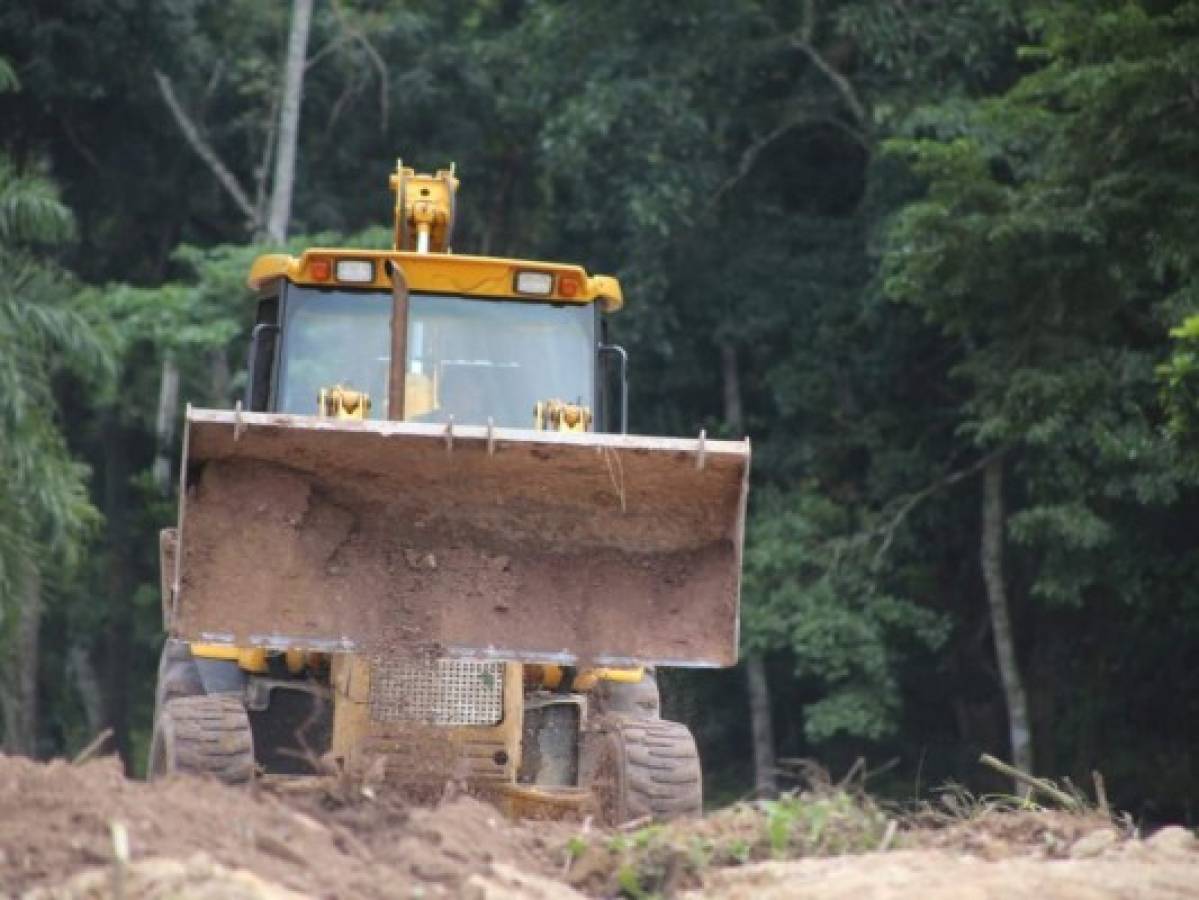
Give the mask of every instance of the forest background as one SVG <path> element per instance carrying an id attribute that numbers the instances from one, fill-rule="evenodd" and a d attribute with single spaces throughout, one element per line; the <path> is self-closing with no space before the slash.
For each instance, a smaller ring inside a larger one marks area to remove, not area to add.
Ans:
<path id="1" fill-rule="evenodd" d="M 667 710 L 697 732 L 714 802 L 785 785 L 789 759 L 812 756 L 840 773 L 863 756 L 878 790 L 909 799 L 953 779 L 979 790 L 1000 787 L 975 765 L 981 750 L 1083 785 L 1101 770 L 1115 803 L 1147 819 L 1196 822 L 1199 786 L 1199 2 L 959 0 L 574 0 L 293 0 L 45 0 L 5 4 L 0 14 L 0 695 L 5 750 L 45 756 L 72 752 L 107 725 L 132 772 L 145 761 L 160 636 L 157 530 L 172 519 L 181 404 L 231 406 L 241 390 L 252 303 L 243 282 L 251 258 L 268 246 L 387 241 L 391 198 L 384 181 L 398 154 L 424 171 L 456 161 L 461 178 L 458 250 L 573 261 L 622 277 L 629 305 L 612 326 L 632 355 L 632 431 L 752 437 L 755 451 L 745 568 L 742 666 L 726 672 L 666 674 Z M 301 78 L 302 105 L 286 99 Z"/>

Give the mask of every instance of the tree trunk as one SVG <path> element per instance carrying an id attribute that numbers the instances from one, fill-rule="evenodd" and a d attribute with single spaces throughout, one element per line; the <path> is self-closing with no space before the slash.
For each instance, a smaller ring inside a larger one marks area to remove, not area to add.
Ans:
<path id="1" fill-rule="evenodd" d="M 720 346 L 721 353 L 724 418 L 732 433 L 731 437 L 742 438 L 744 429 L 742 401 L 736 348 L 733 344 L 726 342 Z"/>
<path id="2" fill-rule="evenodd" d="M 769 686 L 764 661 L 760 654 L 749 653 L 745 659 L 746 685 L 751 721 L 751 735 L 754 756 L 755 792 L 758 796 L 773 796 L 777 794 L 777 767 L 775 755 Z M 724 417 L 733 437 L 741 437 L 744 428 L 742 400 L 736 349 L 732 343 L 726 341 L 720 345 Z"/>
<path id="3" fill-rule="evenodd" d="M 76 642 L 71 645 L 67 652 L 66 665 L 69 678 L 73 682 L 84 713 L 88 734 L 93 735 L 99 732 L 103 726 L 104 718 L 104 705 L 99 677 L 92 662 L 87 645 L 81 642 Z"/>
<path id="4" fill-rule="evenodd" d="M 272 242 L 281 243 L 286 240 L 293 193 L 300 112 L 302 97 L 305 62 L 313 5 L 313 0 L 294 0 L 286 60 L 272 192 L 266 235 Z"/>
<path id="5" fill-rule="evenodd" d="M 1 697 L 4 708 L 4 748 L 7 753 L 35 756 L 37 751 L 38 717 L 38 675 L 40 640 L 40 629 L 43 609 L 41 576 L 34 563 L 27 561 L 23 571 L 18 574 L 21 580 L 19 590 L 20 601 L 16 624 L 7 653 L 5 687 Z"/>
<path id="6" fill-rule="evenodd" d="M 179 370 L 173 359 L 169 355 L 164 357 L 161 367 L 160 390 L 155 428 L 156 438 L 156 453 L 153 465 L 153 476 L 156 486 L 164 496 L 169 495 L 171 486 L 171 465 L 176 411 L 178 406 L 179 384 Z"/>
<path id="7" fill-rule="evenodd" d="M 108 616 L 104 634 L 103 675 L 106 724 L 113 729 L 113 743 L 129 774 L 133 771 L 129 729 L 133 618 L 132 596 L 136 579 L 132 570 L 129 481 L 131 473 L 131 441 L 115 410 L 110 410 L 105 414 L 103 471 L 105 532 L 108 556 L 105 589 Z"/>
<path id="8" fill-rule="evenodd" d="M 210 396 L 212 405 L 218 409 L 226 409 L 230 404 L 230 396 L 231 374 L 228 358 L 225 348 L 212 349 L 209 353 Z"/>
<path id="9" fill-rule="evenodd" d="M 1035 773 L 1027 697 L 1018 665 L 1012 632 L 1003 565 L 1003 547 L 1006 518 L 1003 497 L 1004 458 L 997 456 L 984 467 L 984 482 L 980 558 L 989 606 L 996 655 L 1007 709 L 1012 759 L 1014 765 L 1030 774 Z M 1027 788 L 1017 784 L 1017 789 L 1022 795 L 1027 793 Z"/>
<path id="10" fill-rule="evenodd" d="M 751 736 L 754 755 L 755 795 L 761 797 L 772 797 L 778 794 L 777 773 L 770 696 L 765 664 L 761 654 L 748 654 L 745 661 L 747 690 L 751 720 Z"/>

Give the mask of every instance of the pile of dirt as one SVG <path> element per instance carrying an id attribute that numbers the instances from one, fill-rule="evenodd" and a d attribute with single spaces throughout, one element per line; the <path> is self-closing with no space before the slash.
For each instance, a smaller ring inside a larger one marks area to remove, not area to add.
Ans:
<path id="1" fill-rule="evenodd" d="M 298 792 L 265 785 L 239 789 L 180 776 L 152 784 L 127 780 L 113 759 L 76 766 L 0 756 L 0 895 L 49 900 L 184 898 L 190 900 L 302 900 L 306 898 L 466 898 L 470 900 L 583 900 L 586 896 L 764 898 L 802 896 L 823 900 L 923 897 L 939 900 L 1043 897 L 1070 900 L 1196 896 L 1199 883 L 1199 838 L 1180 827 L 1165 828 L 1146 839 L 1097 815 L 1040 811 L 991 811 L 934 824 L 900 817 L 857 794 L 832 790 L 738 805 L 698 820 L 607 831 L 588 823 L 510 822 L 484 801 L 458 795 L 424 806 L 397 792 L 332 779 L 314 780 Z"/>
<path id="2" fill-rule="evenodd" d="M 1115 827 L 1109 818 L 1093 810 L 1071 812 L 1049 809 L 1014 810 L 1006 809 L 984 809 L 974 814 L 936 824 L 927 824 L 909 829 L 908 845 L 915 847 L 945 849 L 989 860 L 998 860 L 1025 855 L 1052 858 L 1086 855 L 1093 841 L 1097 850 L 1135 840 L 1136 834 L 1130 827 Z M 917 816 L 914 821 L 921 822 L 923 817 Z"/>
<path id="3" fill-rule="evenodd" d="M 1019 900 L 1044 897 L 1048 900 L 1112 900 L 1117 897 L 1144 900 L 1169 900 L 1199 895 L 1199 851 L 1153 847 L 1151 841 L 1133 843 L 1096 858 L 1049 859 L 1032 855 L 992 861 L 944 850 L 908 850 L 786 862 L 765 862 L 737 869 L 717 869 L 706 875 L 702 889 L 687 897 L 719 897 L 723 900 L 786 900 L 798 896 L 823 900 L 856 900 L 863 897 L 884 900 L 918 897 L 927 900 Z"/>
<path id="4" fill-rule="evenodd" d="M 414 807 L 404 798 L 384 793 L 352 799 L 320 792 L 294 797 L 280 796 L 262 788 L 240 789 L 182 776 L 151 784 L 128 780 L 112 758 L 75 766 L 59 761 L 46 764 L 0 756 L 0 896 L 19 895 L 36 887 L 60 889 L 45 896 L 104 896 L 86 888 L 87 878 L 68 889 L 65 883 L 84 870 L 101 868 L 97 884 L 109 883 L 115 867 L 114 828 L 127 834 L 129 877 L 159 886 L 145 896 L 202 896 L 194 891 L 165 887 L 193 883 L 198 875 L 227 886 L 211 896 L 269 896 L 244 886 L 235 891 L 228 884 L 247 880 L 246 869 L 263 882 L 308 896 L 335 898 L 391 898 L 461 896 L 467 881 L 487 878 L 496 862 L 533 874 L 556 868 L 553 829 L 506 822 L 494 807 L 464 795 L 428 808 Z"/>

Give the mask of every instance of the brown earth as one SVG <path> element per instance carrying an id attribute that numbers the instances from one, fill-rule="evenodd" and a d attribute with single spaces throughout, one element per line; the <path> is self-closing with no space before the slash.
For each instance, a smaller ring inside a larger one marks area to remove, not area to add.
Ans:
<path id="1" fill-rule="evenodd" d="M 263 788 L 237 789 L 209 781 L 179 776 L 151 784 L 126 779 L 112 758 L 76 767 L 62 761 L 41 764 L 20 758 L 0 757 L 0 895 L 21 896 L 35 887 L 50 891 L 45 897 L 110 896 L 85 890 L 87 879 L 69 889 L 63 885 L 83 870 L 105 868 L 98 881 L 110 884 L 114 855 L 113 824 L 118 823 L 127 830 L 131 880 L 142 879 L 157 888 L 127 896 L 208 896 L 180 890 L 189 880 L 226 882 L 232 873 L 248 871 L 271 886 L 321 898 L 460 897 L 466 882 L 498 862 L 531 874 L 554 870 L 552 855 L 562 840 L 552 827 L 508 824 L 493 807 L 465 795 L 426 809 L 386 793 L 371 801 L 360 795 L 352 803 L 327 792 L 296 797 L 278 796 Z M 210 896 L 266 896 L 245 888 L 239 895 L 227 886 Z M 158 861 L 139 872 L 135 867 L 149 860 Z"/>
<path id="2" fill-rule="evenodd" d="M 585 823 L 508 822 L 490 804 L 465 796 L 444 797 L 425 807 L 395 793 L 328 779 L 319 790 L 285 791 L 261 785 L 242 790 L 183 776 L 150 785 L 125 779 L 113 759 L 78 765 L 0 757 L 0 895 L 33 898 L 278 898 L 409 898 L 464 897 L 482 900 L 583 898 L 568 881 L 598 897 L 620 890 L 621 872 L 589 880 L 578 866 L 609 854 L 615 868 L 623 858 L 612 847 L 636 844 L 649 829 L 626 833 L 600 831 Z M 897 849 L 818 858 L 700 867 L 668 894 L 691 897 L 766 898 L 992 898 L 1043 897 L 1065 899 L 1199 897 L 1199 840 L 1182 828 L 1167 828 L 1144 840 L 1100 817 L 1047 813 L 994 812 L 947 825 L 888 827 L 881 843 Z M 750 806 L 671 827 L 683 845 L 711 842 L 751 826 Z M 118 862 L 114 831 L 127 834 L 126 862 Z M 599 856 L 579 852 L 579 834 Z"/>
<path id="3" fill-rule="evenodd" d="M 1107 900 L 1111 898 L 1189 898 L 1199 897 L 1199 855 L 1192 849 L 1187 858 L 1143 848 L 1136 856 L 1121 853 L 1094 859 L 1049 859 L 1025 856 L 1001 861 L 984 861 L 976 857 L 939 850 L 904 850 L 860 856 L 761 863 L 738 869 L 719 870 L 706 880 L 703 891 L 689 896 L 726 898 L 730 900 L 780 900 L 798 896 L 833 900 L 857 900 L 861 898 L 921 898 L 925 900 L 1022 900 L 1026 898 L 1050 898 L 1054 900 Z"/>
<path id="4" fill-rule="evenodd" d="M 1144 840 L 1095 813 L 993 811 L 940 827 L 915 828 L 905 831 L 896 850 L 826 858 L 768 862 L 711 871 L 703 880 L 703 890 L 681 894 L 687 897 L 719 897 L 731 900 L 778 900 L 798 896 L 835 900 L 920 897 L 924 900 L 1017 900 L 1021 898 L 1050 898 L 1054 900 L 1106 900 L 1110 898 L 1199 898 L 1199 842 L 1192 833 L 1176 826 L 1165 828 Z"/>

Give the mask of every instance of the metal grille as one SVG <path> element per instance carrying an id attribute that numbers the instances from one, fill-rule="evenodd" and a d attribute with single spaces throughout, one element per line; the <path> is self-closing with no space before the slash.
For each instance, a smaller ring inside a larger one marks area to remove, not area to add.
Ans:
<path id="1" fill-rule="evenodd" d="M 370 698 L 371 719 L 378 722 L 410 722 L 441 726 L 494 725 L 503 719 L 503 685 L 504 663 L 438 659 L 406 659 L 375 663 L 372 667 Z"/>

